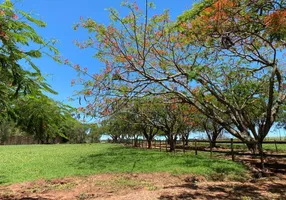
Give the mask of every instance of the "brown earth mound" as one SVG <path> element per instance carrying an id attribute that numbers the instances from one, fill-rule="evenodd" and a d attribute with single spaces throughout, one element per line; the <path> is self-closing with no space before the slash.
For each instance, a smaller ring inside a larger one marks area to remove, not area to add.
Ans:
<path id="1" fill-rule="evenodd" d="M 0 199 L 7 200 L 85 200 L 89 199 L 128 200 L 152 200 L 157 199 L 161 200 L 206 199 L 242 199 L 246 200 L 253 199 L 286 199 L 286 176 L 284 175 L 273 177 L 254 179 L 247 182 L 218 182 L 208 181 L 201 177 L 189 175 L 172 175 L 168 173 L 153 173 L 147 174 L 137 173 L 135 174 L 105 174 L 90 176 L 36 181 L 0 187 Z"/>

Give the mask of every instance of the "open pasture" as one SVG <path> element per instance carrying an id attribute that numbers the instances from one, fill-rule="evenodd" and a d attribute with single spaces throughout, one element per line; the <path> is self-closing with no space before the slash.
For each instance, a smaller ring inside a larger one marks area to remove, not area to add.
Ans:
<path id="1" fill-rule="evenodd" d="M 132 173 L 143 172 L 147 173 L 156 172 L 169 172 L 173 174 L 180 174 L 184 173 L 202 175 L 209 179 L 213 177 L 221 177 L 221 179 L 241 179 L 246 174 L 246 170 L 241 164 L 221 159 L 210 159 L 207 153 L 201 153 L 198 157 L 191 154 L 177 154 L 130 148 L 119 145 L 109 144 L 69 144 L 65 145 L 29 145 L 7 146 L 0 146 L 0 155 L 1 159 L 0 166 L 0 178 L 1 184 L 5 184 L 42 179 L 48 179 L 83 175 L 87 175 L 103 173 Z"/>
<path id="2" fill-rule="evenodd" d="M 254 179 L 243 164 L 216 157 L 210 160 L 208 152 L 202 152 L 196 157 L 193 152 L 184 153 L 168 153 L 161 151 L 132 148 L 117 144 L 70 144 L 68 145 L 34 145 L 0 146 L 0 154 L 1 158 L 0 169 L 1 184 L 0 189 L 0 199 L 10 200 L 35 199 L 56 200 L 100 199 L 146 199 L 223 199 L 283 199 L 285 191 L 285 177 L 275 177 L 267 179 Z"/>

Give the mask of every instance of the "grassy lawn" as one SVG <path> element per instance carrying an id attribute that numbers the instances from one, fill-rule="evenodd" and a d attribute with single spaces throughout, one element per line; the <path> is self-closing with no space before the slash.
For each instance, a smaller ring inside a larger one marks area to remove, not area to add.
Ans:
<path id="1" fill-rule="evenodd" d="M 87 175 L 101 173 L 140 172 L 169 172 L 174 174 L 187 173 L 202 175 L 209 179 L 213 179 L 220 177 L 227 179 L 238 179 L 247 174 L 245 168 L 240 164 L 229 161 L 216 159 L 210 159 L 208 153 L 204 154 L 200 153 L 199 157 L 192 154 L 177 154 L 161 152 L 153 150 L 146 150 L 123 147 L 124 146 L 109 144 L 79 144 L 77 145 L 30 145 L 8 146 L 0 146 L 0 184 L 6 184 L 41 179 L 47 179 L 70 176 Z"/>
<path id="2" fill-rule="evenodd" d="M 265 150 L 276 151 L 276 149 L 275 144 L 263 144 L 263 147 Z M 277 144 L 278 153 L 279 152 L 286 152 L 286 144 Z"/>

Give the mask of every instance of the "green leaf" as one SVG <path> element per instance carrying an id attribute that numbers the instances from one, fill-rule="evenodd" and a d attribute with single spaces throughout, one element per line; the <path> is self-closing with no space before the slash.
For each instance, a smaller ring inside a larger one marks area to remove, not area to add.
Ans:
<path id="1" fill-rule="evenodd" d="M 24 16 L 30 21 L 41 27 L 46 27 L 46 23 L 40 20 L 34 18 L 28 14 L 23 11 L 17 11 L 20 13 Z"/>
<path id="2" fill-rule="evenodd" d="M 28 62 L 33 69 L 39 74 L 41 74 L 40 70 L 34 63 L 29 60 L 28 61 Z"/>
<path id="3" fill-rule="evenodd" d="M 59 94 L 57 92 L 52 89 L 51 89 L 49 85 L 45 83 L 43 83 L 42 86 L 44 90 L 53 94 Z"/>
<path id="4" fill-rule="evenodd" d="M 32 50 L 28 52 L 25 53 L 28 55 L 35 58 L 39 58 L 43 55 L 42 54 L 40 51 L 36 50 Z"/>

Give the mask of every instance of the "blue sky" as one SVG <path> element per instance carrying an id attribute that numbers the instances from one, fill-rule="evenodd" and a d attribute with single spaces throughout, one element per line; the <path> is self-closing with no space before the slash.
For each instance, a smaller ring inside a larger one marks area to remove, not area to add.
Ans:
<path id="1" fill-rule="evenodd" d="M 74 31 L 72 26 L 78 22 L 81 16 L 84 18 L 90 17 L 98 22 L 108 24 L 109 21 L 107 8 L 113 7 L 119 10 L 124 16 L 124 11 L 120 4 L 122 0 L 82 0 L 78 1 L 74 0 L 22 0 L 16 4 L 17 8 L 31 13 L 38 18 L 46 22 L 48 27 L 44 28 L 38 28 L 36 29 L 40 35 L 47 39 L 56 39 L 59 41 L 56 45 L 63 57 L 68 59 L 75 64 L 79 64 L 83 67 L 86 67 L 93 72 L 99 72 L 99 70 L 103 65 L 94 58 L 91 57 L 95 52 L 89 49 L 81 50 L 73 44 L 73 40 L 85 40 L 88 35 L 84 30 Z M 79 106 L 77 102 L 71 102 L 67 101 L 67 98 L 72 96 L 74 92 L 78 87 L 71 87 L 71 80 L 77 76 L 77 73 L 72 69 L 65 65 L 60 65 L 56 63 L 48 57 L 44 57 L 35 61 L 44 75 L 48 75 L 46 78 L 48 82 L 59 94 L 51 97 L 55 99 L 74 106 Z M 191 0 L 155 0 L 153 1 L 156 5 L 155 13 L 160 13 L 165 9 L 170 9 L 171 18 L 174 19 L 193 4 Z M 145 0 L 137 0 L 137 3 L 143 8 Z"/>
<path id="2" fill-rule="evenodd" d="M 46 39 L 56 39 L 59 41 L 56 45 L 63 57 L 68 59 L 75 64 L 79 64 L 83 67 L 88 67 L 89 71 L 98 72 L 104 66 L 94 58 L 91 58 L 95 52 L 91 49 L 81 50 L 72 42 L 75 40 L 83 40 L 87 38 L 88 34 L 85 30 L 74 31 L 72 26 L 78 22 L 81 17 L 85 18 L 90 17 L 98 22 L 108 24 L 109 21 L 107 8 L 113 7 L 119 10 L 122 15 L 126 14 L 120 4 L 122 0 L 56 0 L 21 0 L 17 2 L 16 7 L 21 10 L 32 13 L 33 15 L 47 23 L 47 28 L 36 28 L 37 32 Z M 67 99 L 73 95 L 75 90 L 80 87 L 71 87 L 71 80 L 77 77 L 76 71 L 67 66 L 56 63 L 50 58 L 45 57 L 35 61 L 44 75 L 48 75 L 46 78 L 48 82 L 59 94 L 57 95 L 49 95 L 54 99 L 71 105 L 75 107 L 79 106 L 78 101 L 70 102 Z M 193 1 L 189 0 L 152 0 L 156 5 L 155 13 L 161 13 L 165 9 L 170 9 L 171 18 L 174 19 L 184 11 L 192 6 Z M 273 128 L 269 134 L 269 136 L 279 136 L 278 132 Z M 145 0 L 136 0 L 140 8 L 144 4 Z M 286 132 L 283 131 L 279 134 L 286 137 Z"/>

